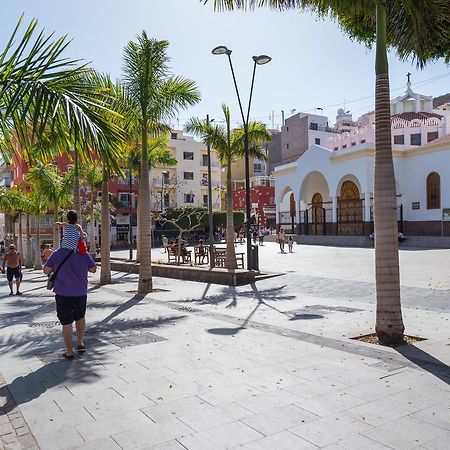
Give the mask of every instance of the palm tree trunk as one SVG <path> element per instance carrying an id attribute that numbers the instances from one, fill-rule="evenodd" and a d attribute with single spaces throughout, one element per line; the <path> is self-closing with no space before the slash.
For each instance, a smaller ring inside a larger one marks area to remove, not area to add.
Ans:
<path id="1" fill-rule="evenodd" d="M 139 189 L 140 213 L 138 218 L 139 228 L 139 235 L 140 263 L 138 289 L 138 294 L 146 294 L 152 291 L 152 278 L 151 255 L 151 215 L 150 182 L 148 159 L 148 150 L 147 148 L 148 134 L 146 127 L 144 125 L 142 132 L 141 168 Z"/>
<path id="2" fill-rule="evenodd" d="M 18 221 L 19 227 L 18 234 L 19 232 L 18 241 L 18 251 L 21 255 L 22 258 L 23 256 L 23 250 L 22 229 L 22 214 L 19 210 L 18 217 Z"/>
<path id="3" fill-rule="evenodd" d="M 101 263 L 100 284 L 110 284 L 111 282 L 110 250 L 110 218 L 109 201 L 108 176 L 106 170 L 103 168 L 102 196 L 101 201 Z"/>
<path id="4" fill-rule="evenodd" d="M 78 223 L 81 224 L 82 222 L 81 214 L 80 193 L 79 167 L 78 155 L 78 151 L 75 147 L 74 154 L 74 167 L 73 190 L 73 208 L 78 214 Z"/>
<path id="5" fill-rule="evenodd" d="M 226 181 L 227 185 L 226 202 L 226 219 L 227 223 L 226 234 L 226 249 L 225 268 L 230 269 L 236 269 L 237 267 L 234 242 L 235 236 L 233 214 L 232 188 L 231 169 L 231 159 L 228 159 L 227 164 L 227 177 Z"/>
<path id="6" fill-rule="evenodd" d="M 40 216 L 36 214 L 36 241 L 35 258 L 35 262 L 33 268 L 36 270 L 42 270 L 41 254 L 40 243 Z"/>
<path id="7" fill-rule="evenodd" d="M 139 197 L 136 197 L 137 202 L 137 206 L 136 211 L 137 215 L 136 242 L 136 262 L 140 262 L 141 251 L 140 250 L 140 229 L 139 224 L 141 213 L 141 202 Z"/>
<path id="8" fill-rule="evenodd" d="M 53 247 L 55 250 L 59 248 L 60 244 L 59 240 L 60 236 L 60 233 L 59 228 L 54 228 L 53 231 Z M 59 206 L 58 202 L 55 202 L 54 209 L 54 221 L 55 223 L 59 221 L 59 216 L 58 214 L 59 210 Z"/>
<path id="9" fill-rule="evenodd" d="M 33 268 L 32 249 L 31 235 L 30 220 L 30 214 L 26 214 L 26 256 L 25 267 L 28 268 Z"/>
<path id="10" fill-rule="evenodd" d="M 90 210 L 91 211 L 90 228 L 89 234 L 90 238 L 90 247 L 89 251 L 91 255 L 95 255 L 96 254 L 95 241 L 95 237 L 94 216 L 94 191 L 95 190 L 91 189 Z"/>
<path id="11" fill-rule="evenodd" d="M 375 159 L 374 186 L 374 216 L 375 250 L 376 288 L 377 296 L 376 331 L 380 344 L 397 344 L 403 341 L 404 326 L 401 311 L 398 243 L 396 190 L 392 151 L 391 136 L 389 85 L 386 39 L 386 7 L 377 1 L 376 76 L 376 90 Z"/>

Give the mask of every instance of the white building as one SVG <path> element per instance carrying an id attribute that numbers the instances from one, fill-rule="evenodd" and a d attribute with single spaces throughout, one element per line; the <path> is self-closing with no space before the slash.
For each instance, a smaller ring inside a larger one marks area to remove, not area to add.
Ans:
<path id="1" fill-rule="evenodd" d="M 335 134 L 324 144 L 311 146 L 296 161 L 276 168 L 274 172 L 277 213 L 277 223 L 285 228 L 308 234 L 368 235 L 372 230 L 374 151 L 374 134 L 373 113 L 368 113 L 356 122 L 358 126 L 347 131 Z M 406 94 L 391 101 L 393 154 L 396 181 L 399 227 L 406 235 L 450 235 L 450 222 L 445 221 L 450 210 L 450 111 L 433 108 L 433 98 L 414 93 L 408 81 Z"/>

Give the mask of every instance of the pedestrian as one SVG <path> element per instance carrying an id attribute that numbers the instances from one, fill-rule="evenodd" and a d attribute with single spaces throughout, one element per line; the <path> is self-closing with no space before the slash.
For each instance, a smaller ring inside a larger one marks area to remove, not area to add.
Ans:
<path id="1" fill-rule="evenodd" d="M 44 248 L 41 254 L 44 262 L 44 265 L 54 251 L 51 245 L 51 244 L 48 243 Z"/>
<path id="2" fill-rule="evenodd" d="M 5 243 L 4 240 L 1 240 L 0 243 L 0 261 L 3 261 L 6 251 Z"/>
<path id="3" fill-rule="evenodd" d="M 69 210 L 66 215 L 67 219 L 67 222 L 55 222 L 54 225 L 55 228 L 63 228 L 64 232 L 60 247 L 63 248 L 76 251 L 78 246 L 78 244 L 84 233 L 82 228 L 80 224 L 78 224 L 78 213 L 74 210 Z"/>
<path id="4" fill-rule="evenodd" d="M 256 245 L 258 234 L 257 230 L 255 228 L 252 233 L 253 243 L 255 245 Z"/>
<path id="5" fill-rule="evenodd" d="M 284 248 L 285 243 L 286 239 L 286 236 L 284 230 L 281 228 L 278 234 L 278 242 L 280 247 L 281 253 L 285 253 Z"/>
<path id="6" fill-rule="evenodd" d="M 5 264 L 7 268 L 6 272 L 8 284 L 10 289 L 10 294 L 8 295 L 13 295 L 13 278 L 15 278 L 16 284 L 16 295 L 21 295 L 20 289 L 20 285 L 22 281 L 23 275 L 21 270 L 22 264 L 20 253 L 16 249 L 14 244 L 10 244 L 9 249 L 4 255 L 2 266 L 2 273 L 5 273 Z"/>
<path id="7" fill-rule="evenodd" d="M 168 249 L 167 251 L 168 243 L 168 239 L 163 233 L 162 238 L 162 242 L 163 248 L 165 253 L 167 253 Z"/>
<path id="8" fill-rule="evenodd" d="M 70 360 L 74 359 L 73 344 L 72 345 L 73 322 L 75 323 L 77 338 L 77 349 L 80 353 L 85 351 L 84 339 L 86 304 L 87 300 L 88 272 L 96 273 L 96 265 L 89 253 L 83 254 L 61 247 L 52 254 L 46 262 L 43 270 L 46 275 L 54 272 L 54 288 L 57 316 L 62 326 L 62 334 L 66 349 L 62 356 Z"/>
<path id="9" fill-rule="evenodd" d="M 293 242 L 293 237 L 291 234 L 288 238 L 288 242 L 287 240 L 288 245 L 289 253 L 293 253 L 293 246 L 294 240 Z"/>
<path id="10" fill-rule="evenodd" d="M 260 227 L 258 231 L 259 245 L 264 245 L 264 243 L 265 231 L 263 227 Z"/>

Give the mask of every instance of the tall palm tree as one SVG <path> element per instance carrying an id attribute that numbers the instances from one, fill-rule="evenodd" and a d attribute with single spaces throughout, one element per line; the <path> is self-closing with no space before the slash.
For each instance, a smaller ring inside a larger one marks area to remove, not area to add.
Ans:
<path id="1" fill-rule="evenodd" d="M 54 219 L 55 223 L 59 221 L 60 208 L 64 208 L 70 204 L 72 199 L 72 189 L 73 171 L 66 172 L 63 176 L 58 173 L 58 168 L 54 165 L 42 163 L 41 161 L 35 161 L 33 165 L 30 169 L 26 177 L 26 181 L 32 184 L 36 190 L 37 188 L 40 194 L 47 198 L 53 209 Z M 59 246 L 59 230 L 55 228 L 53 232 L 53 246 L 56 250 Z"/>
<path id="2" fill-rule="evenodd" d="M 33 268 L 36 270 L 42 270 L 41 254 L 40 243 L 41 245 L 40 236 L 40 220 L 43 214 L 47 212 L 49 205 L 48 199 L 43 196 L 35 189 L 31 192 L 29 197 L 30 203 L 30 209 L 35 217 L 36 223 L 36 239 L 35 258 L 35 262 Z"/>
<path id="3" fill-rule="evenodd" d="M 157 166 L 171 167 L 177 165 L 177 160 L 167 149 L 169 140 L 167 135 L 160 135 L 155 137 L 150 138 L 148 144 L 149 151 L 148 152 L 148 161 L 149 169 L 153 169 Z M 140 176 L 140 171 L 141 167 L 140 160 L 140 155 L 139 142 L 135 142 L 134 146 L 130 147 L 126 153 L 126 165 L 133 175 Z M 139 226 L 137 232 L 137 248 L 136 261 L 140 262 L 139 239 Z M 139 206 L 141 202 L 138 202 L 137 214 L 139 223 L 140 210 Z"/>
<path id="4" fill-rule="evenodd" d="M 90 165 L 82 169 L 82 174 L 87 186 L 89 190 L 89 208 L 90 214 L 89 227 L 90 247 L 89 252 L 94 256 L 96 252 L 95 241 L 94 212 L 95 206 L 95 194 L 97 189 L 102 185 L 103 177 L 102 170 L 98 166 L 94 165 Z"/>
<path id="5" fill-rule="evenodd" d="M 267 6 L 279 9 L 308 8 L 321 16 L 330 16 L 338 21 L 340 26 L 352 37 L 369 46 L 375 45 L 376 50 L 375 63 L 376 80 L 375 93 L 375 161 L 374 184 L 374 214 L 376 285 L 377 296 L 376 331 L 379 341 L 384 344 L 398 344 L 404 340 L 404 327 L 401 308 L 397 229 L 395 176 L 393 164 L 391 136 L 389 81 L 387 51 L 389 47 L 394 48 L 401 60 L 413 59 L 421 69 L 429 61 L 441 57 L 450 60 L 450 2 L 446 0 L 353 0 L 213 0 L 216 9 L 252 8 L 258 6 Z"/>
<path id="6" fill-rule="evenodd" d="M 109 192 L 108 185 L 110 178 L 110 174 L 106 166 L 103 166 L 102 173 L 101 219 L 101 261 L 100 284 L 111 284 L 110 248 L 110 226 L 111 220 L 110 215 Z"/>
<path id="7" fill-rule="evenodd" d="M 233 218 L 233 200 L 231 167 L 233 159 L 244 157 L 244 128 L 231 129 L 230 109 L 224 104 L 222 108 L 226 125 L 208 123 L 207 121 L 196 118 L 191 118 L 187 123 L 185 127 L 185 131 L 196 135 L 202 138 L 203 142 L 210 145 L 216 152 L 220 163 L 226 166 L 226 206 L 227 216 L 226 239 L 227 249 L 226 253 L 225 266 L 228 269 L 236 269 L 237 265 L 235 252 L 234 241 L 235 236 Z M 248 127 L 249 155 L 261 159 L 266 159 L 265 152 L 257 143 L 271 141 L 271 136 L 264 124 L 257 122 L 249 122 Z"/>
<path id="8" fill-rule="evenodd" d="M 124 50 L 123 82 L 124 91 L 134 117 L 132 122 L 133 136 L 138 136 L 141 150 L 141 165 L 139 189 L 140 202 L 138 223 L 140 252 L 141 261 L 139 274 L 138 293 L 145 294 L 152 291 L 151 248 L 151 218 L 150 185 L 148 158 L 148 138 L 169 131 L 169 126 L 165 123 L 173 117 L 178 111 L 196 103 L 200 100 L 200 94 L 194 82 L 178 76 L 171 75 L 168 68 L 169 58 L 167 54 L 168 41 L 160 41 L 148 37 L 144 30 L 137 38 L 137 41 L 129 41 Z"/>

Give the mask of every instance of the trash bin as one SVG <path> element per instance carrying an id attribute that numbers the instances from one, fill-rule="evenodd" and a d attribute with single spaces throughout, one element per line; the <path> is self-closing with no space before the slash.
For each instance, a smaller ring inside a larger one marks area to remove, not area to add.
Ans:
<path id="1" fill-rule="evenodd" d="M 252 245 L 251 252 L 251 264 L 252 270 L 259 271 L 259 246 L 257 245 Z"/>

